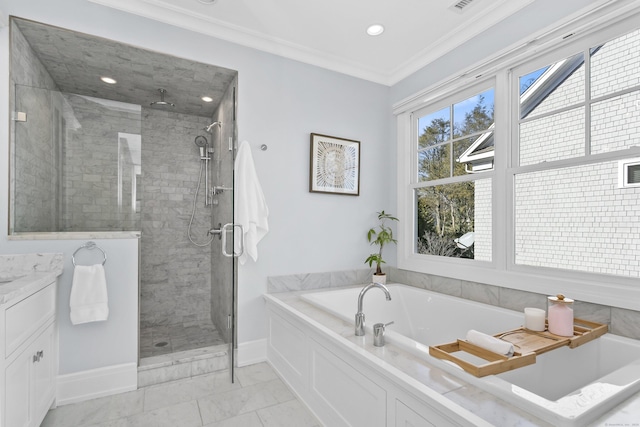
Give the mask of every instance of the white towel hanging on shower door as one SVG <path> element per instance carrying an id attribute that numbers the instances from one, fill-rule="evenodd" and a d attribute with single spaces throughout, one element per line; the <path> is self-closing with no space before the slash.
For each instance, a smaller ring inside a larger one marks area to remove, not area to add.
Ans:
<path id="1" fill-rule="evenodd" d="M 244 252 L 239 258 L 240 264 L 244 264 L 249 256 L 255 262 L 258 258 L 257 246 L 260 241 L 268 232 L 268 218 L 269 212 L 260 183 L 258 179 L 249 144 L 246 140 L 240 144 L 236 157 L 234 168 L 234 189 L 235 223 L 243 226 Z M 242 250 L 240 238 L 235 238 L 234 243 L 234 250 L 238 253 Z"/>

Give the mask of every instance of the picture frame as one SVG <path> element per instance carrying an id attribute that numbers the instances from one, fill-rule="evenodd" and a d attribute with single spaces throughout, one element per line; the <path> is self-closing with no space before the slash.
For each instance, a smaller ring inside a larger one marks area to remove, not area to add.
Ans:
<path id="1" fill-rule="evenodd" d="M 309 192 L 358 196 L 360 188 L 360 141 L 320 134 L 310 133 L 310 173 Z"/>

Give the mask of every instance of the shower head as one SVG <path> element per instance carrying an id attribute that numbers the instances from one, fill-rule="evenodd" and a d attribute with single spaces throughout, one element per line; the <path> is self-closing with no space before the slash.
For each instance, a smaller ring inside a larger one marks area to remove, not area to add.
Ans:
<path id="1" fill-rule="evenodd" d="M 195 138 L 195 144 L 199 147 L 204 147 L 206 144 L 207 146 L 208 141 L 206 137 L 200 135 Z"/>
<path id="2" fill-rule="evenodd" d="M 200 135 L 196 137 L 194 141 L 197 147 L 198 146 L 199 147 L 200 157 L 202 159 L 206 157 L 206 153 L 208 150 L 208 141 L 206 137 Z"/>
<path id="3" fill-rule="evenodd" d="M 166 92 L 166 90 L 162 88 L 158 89 L 160 93 L 160 101 L 154 101 L 149 104 L 152 106 L 168 106 L 175 107 L 175 104 L 173 103 L 168 102 L 164 100 Z"/>
<path id="4" fill-rule="evenodd" d="M 220 129 L 222 125 L 222 122 L 217 121 L 215 122 L 214 122 L 204 128 L 205 131 L 210 132 L 213 127 L 217 125 Z"/>

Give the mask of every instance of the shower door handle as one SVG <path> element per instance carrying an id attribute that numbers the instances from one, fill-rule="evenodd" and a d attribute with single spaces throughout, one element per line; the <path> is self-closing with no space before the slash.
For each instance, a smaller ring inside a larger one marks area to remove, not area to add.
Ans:
<path id="1" fill-rule="evenodd" d="M 222 243 L 221 241 L 222 249 L 222 254 L 227 257 L 240 257 L 244 252 L 244 237 L 243 226 L 239 224 L 227 223 L 222 227 L 221 231 Z M 228 253 L 226 249 L 227 245 L 227 235 L 228 231 L 234 231 L 237 226 L 240 231 L 240 249 L 239 253 L 235 253 L 235 246 L 233 249 L 232 253 Z"/>

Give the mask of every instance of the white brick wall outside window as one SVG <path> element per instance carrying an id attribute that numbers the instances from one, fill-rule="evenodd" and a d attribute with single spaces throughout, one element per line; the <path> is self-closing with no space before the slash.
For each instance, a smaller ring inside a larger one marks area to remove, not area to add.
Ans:
<path id="1" fill-rule="evenodd" d="M 640 277 L 640 204 L 638 200 L 640 189 L 617 189 L 617 161 L 515 174 L 515 264 L 572 270 L 629 277 Z M 594 54 L 591 66 L 591 97 L 608 96 L 592 103 L 590 109 L 590 135 L 585 135 L 585 110 L 583 106 L 553 114 L 554 109 L 568 107 L 584 98 L 584 65 L 569 78 L 528 115 L 530 117 L 544 113 L 551 114 L 540 118 L 525 120 L 520 125 L 520 166 L 533 165 L 551 161 L 586 156 L 586 137 L 590 138 L 591 155 L 625 149 L 640 144 L 640 61 L 640 30 L 607 43 Z M 610 96 L 621 91 L 630 91 L 614 97 Z"/>

